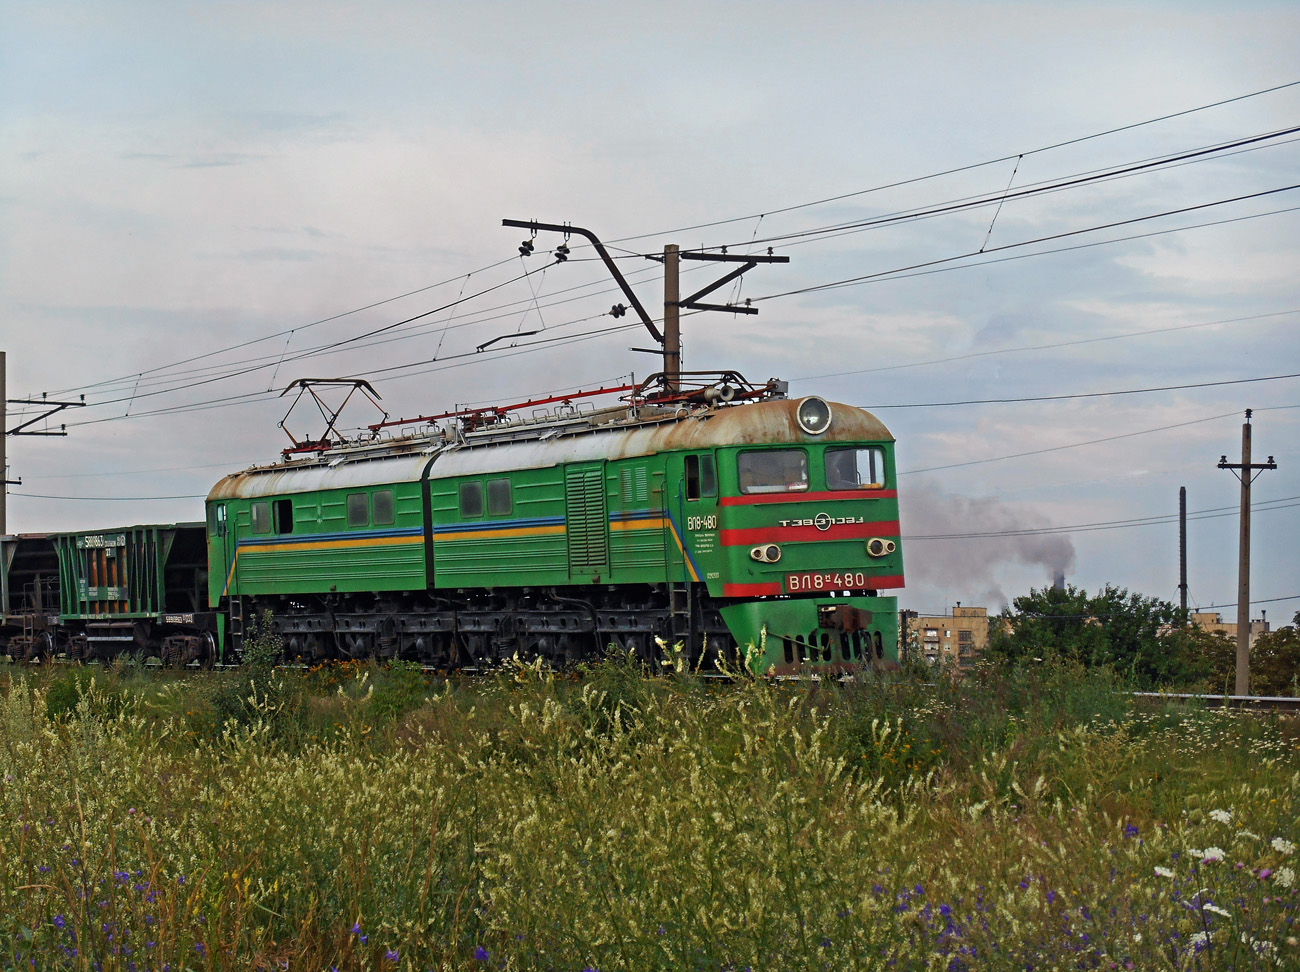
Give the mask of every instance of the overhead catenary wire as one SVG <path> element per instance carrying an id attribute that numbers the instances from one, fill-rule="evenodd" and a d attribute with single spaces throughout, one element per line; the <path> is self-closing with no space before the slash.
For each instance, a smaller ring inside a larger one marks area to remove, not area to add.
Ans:
<path id="1" fill-rule="evenodd" d="M 1291 184 L 1286 186 L 1193 205 L 1043 236 L 986 249 L 982 253 L 977 250 L 888 270 L 880 271 L 770 294 L 752 299 L 757 302 L 857 285 L 878 278 L 931 267 L 1056 240 L 1182 214 L 1300 189 L 1300 184 Z"/>
<path id="2" fill-rule="evenodd" d="M 609 240 L 606 244 L 631 242 L 646 238 L 715 227 L 738 222 L 746 222 L 761 216 L 771 216 L 829 204 L 868 194 L 919 183 L 999 164 L 1016 158 L 1035 155 L 1124 132 L 1288 89 L 1300 85 L 1300 81 L 1292 81 L 1209 103 L 1084 135 L 977 162 L 949 168 L 922 175 L 808 201 L 725 219 L 687 225 Z"/>
<path id="3" fill-rule="evenodd" d="M 998 404 L 1017 404 L 1114 397 L 1198 388 L 1233 385 L 1300 378 L 1300 372 L 1279 375 L 1223 380 L 1105 391 L 990 399 L 973 399 L 956 401 L 909 403 L 878 403 L 857 406 L 868 410 L 947 407 Z"/>
<path id="4" fill-rule="evenodd" d="M 331 316 L 309 324 L 298 326 L 300 330 L 333 320 L 367 309 L 427 290 L 453 281 L 459 278 L 450 278 L 446 281 L 442 281 L 437 284 L 431 285 L 425 288 L 421 288 L 393 298 L 388 298 L 382 301 L 373 302 L 363 307 L 344 312 L 340 314 Z M 232 347 L 241 347 L 256 343 L 282 334 L 290 333 L 295 329 L 290 329 L 287 331 L 280 331 L 266 337 L 242 343 Z M 1202 154 L 1208 152 L 1218 151 L 1222 149 L 1222 145 L 1206 147 L 1185 154 Z M 1160 159 L 1137 164 L 1139 165 L 1150 165 L 1163 164 L 1167 163 L 1169 157 L 1164 157 Z M 471 275 L 493 267 L 498 266 L 509 261 L 503 260 L 495 264 L 491 264 L 484 268 L 466 275 L 457 275 L 467 277 Z M 225 351 L 219 351 L 208 353 L 185 360 L 190 361 L 197 360 L 222 353 Z M 997 202 L 999 206 L 1007 198 L 1005 193 L 1000 197 L 992 197 L 992 201 Z M 322 349 L 311 349 L 302 356 L 321 353 Z M 166 370 L 167 366 L 161 368 L 149 369 L 144 373 L 151 373 Z M 111 380 L 107 382 L 97 383 L 93 386 L 85 386 L 88 387 L 97 387 L 113 383 Z M 1259 138 L 1272 137 L 1270 134 L 1263 136 L 1256 136 L 1252 139 L 1243 141 L 1257 140 Z M 366 335 L 362 335 L 355 338 L 347 339 L 344 343 L 357 340 Z M 1232 143 L 1225 143 L 1223 144 L 1232 145 L 1241 144 L 1241 141 Z M 1015 158 L 1018 156 L 1011 156 L 1007 158 Z M 1038 191 L 1036 188 L 1028 191 Z M 1091 176 L 1088 178 L 1093 178 L 1096 176 Z M 1033 154 L 1031 153 L 1021 153 L 1024 154 Z M 756 224 L 755 231 L 758 229 Z M 761 215 L 759 218 L 761 223 Z M 293 360 L 297 360 L 296 356 Z"/>
<path id="5" fill-rule="evenodd" d="M 1257 145 L 1300 132 L 1300 125 L 1225 142 L 1062 177 L 1028 185 L 1014 191 L 982 193 L 936 203 L 863 218 L 801 229 L 758 239 L 759 245 L 788 247 L 812 238 L 838 237 L 851 233 L 951 215 L 989 207 L 1001 208 L 1007 201 L 1019 201 L 1139 174 L 1157 171 L 1199 161 L 1211 161 L 1220 156 L 1231 156 L 1228 150 Z M 740 245 L 738 241 L 730 241 L 724 247 Z M 1279 144 L 1291 144 L 1289 139 Z M 985 252 L 982 247 L 974 253 Z"/>
<path id="6" fill-rule="evenodd" d="M 1181 517 L 1178 513 L 1144 517 L 1056 526 L 1030 527 L 1002 530 L 931 534 L 902 534 L 901 539 L 912 541 L 931 540 L 978 539 L 1027 536 L 1046 536 L 1176 524 Z M 1258 513 L 1300 507 L 1300 496 L 1292 496 L 1254 504 L 1253 509 Z M 1235 516 L 1238 511 L 1238 506 L 1228 506 L 1188 512 L 1187 517 L 1189 521 Z"/>

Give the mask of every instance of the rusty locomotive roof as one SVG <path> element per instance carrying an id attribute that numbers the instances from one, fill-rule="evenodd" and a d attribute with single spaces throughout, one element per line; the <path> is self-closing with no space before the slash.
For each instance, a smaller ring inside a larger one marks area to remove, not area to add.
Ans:
<path id="1" fill-rule="evenodd" d="M 214 486 L 207 500 L 260 497 L 319 490 L 419 481 L 429 467 L 434 478 L 550 467 L 561 463 L 632 458 L 666 452 L 729 446 L 893 441 L 891 433 L 875 415 L 851 405 L 829 402 L 831 421 L 825 432 L 813 436 L 799 427 L 795 412 L 803 399 L 776 399 L 742 404 L 671 410 L 612 410 L 553 421 L 509 422 L 460 436 L 441 429 L 395 439 L 341 446 L 308 458 L 292 458 L 273 465 L 254 467 L 225 477 Z"/>

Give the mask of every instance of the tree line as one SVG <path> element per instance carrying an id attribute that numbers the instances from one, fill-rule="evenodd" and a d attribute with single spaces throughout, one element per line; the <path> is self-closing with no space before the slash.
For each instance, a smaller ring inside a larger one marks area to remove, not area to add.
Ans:
<path id="1" fill-rule="evenodd" d="M 1069 584 L 1063 588 L 1046 587 L 1018 597 L 996 617 L 991 618 L 987 659 L 1021 664 L 1060 659 L 1090 667 L 1108 666 L 1140 688 L 1174 688 L 1231 693 L 1234 679 L 1236 642 L 1225 634 L 1205 630 L 1192 623 L 1187 613 L 1168 602 L 1107 584 L 1095 595 Z M 1259 636 L 1251 650 L 1251 692 L 1258 695 L 1300 695 L 1300 614 L 1297 610 L 1291 624 Z"/>

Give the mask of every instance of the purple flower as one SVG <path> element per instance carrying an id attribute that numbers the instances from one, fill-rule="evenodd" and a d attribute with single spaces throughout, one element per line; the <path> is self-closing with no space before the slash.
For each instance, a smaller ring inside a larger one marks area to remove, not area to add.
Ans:
<path id="1" fill-rule="evenodd" d="M 481 962 L 488 962 L 490 958 L 489 952 L 481 945 L 476 948 L 474 955 L 475 959 Z"/>
<path id="2" fill-rule="evenodd" d="M 362 930 L 359 922 L 355 922 L 351 929 L 351 934 L 358 935 L 362 933 Z"/>
<path id="3" fill-rule="evenodd" d="M 1269 878 L 1272 873 L 1271 869 L 1265 868 L 1259 872 L 1258 877 L 1261 880 L 1265 880 Z"/>
<path id="4" fill-rule="evenodd" d="M 205 950 L 204 945 L 200 942 L 194 944 L 194 949 L 199 956 L 201 957 L 205 956 Z"/>
<path id="5" fill-rule="evenodd" d="M 1124 829 L 1124 835 L 1126 838 L 1130 838 L 1138 836 L 1139 830 L 1137 826 L 1129 822 Z"/>
<path id="6" fill-rule="evenodd" d="M 56 915 L 53 919 L 53 923 L 55 927 L 61 930 L 65 927 L 66 922 L 62 915 Z"/>
<path id="7" fill-rule="evenodd" d="M 387 961 L 395 963 L 398 961 L 398 953 L 396 949 L 385 950 L 384 958 Z"/>

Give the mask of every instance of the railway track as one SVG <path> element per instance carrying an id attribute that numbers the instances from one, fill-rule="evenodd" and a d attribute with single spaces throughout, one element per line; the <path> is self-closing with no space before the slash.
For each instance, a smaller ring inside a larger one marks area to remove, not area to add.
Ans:
<path id="1" fill-rule="evenodd" d="M 1200 704 L 1208 708 L 1229 708 L 1261 713 L 1300 712 L 1300 698 L 1294 697 L 1264 696 L 1244 696 L 1213 694 L 1147 692 L 1133 692 L 1131 697 L 1157 702 L 1173 702 L 1181 704 Z"/>

